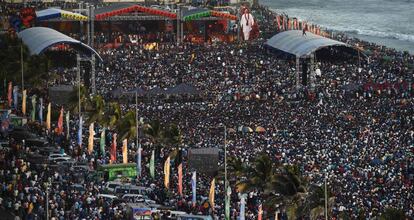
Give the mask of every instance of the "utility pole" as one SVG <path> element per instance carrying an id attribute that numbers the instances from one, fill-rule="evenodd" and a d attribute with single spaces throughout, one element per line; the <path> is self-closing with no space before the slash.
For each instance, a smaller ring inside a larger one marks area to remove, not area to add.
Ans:
<path id="1" fill-rule="evenodd" d="M 138 162 L 138 167 L 140 168 L 138 173 L 137 174 L 138 177 L 141 177 L 141 147 L 139 139 L 139 127 L 138 110 L 138 92 L 136 87 L 135 96 L 135 101 L 136 107 L 135 105 L 136 121 L 136 142 L 138 150 L 138 159 L 137 164 Z"/>
<path id="2" fill-rule="evenodd" d="M 79 118 L 81 114 L 81 93 L 80 95 L 81 87 L 81 77 L 80 79 L 81 72 L 80 74 L 81 70 L 81 58 L 79 52 L 77 55 L 77 73 L 78 89 L 78 100 L 79 114 Z"/>
<path id="3" fill-rule="evenodd" d="M 24 70 L 23 55 L 23 42 L 21 42 L 21 48 L 20 46 L 21 50 L 21 54 L 20 58 L 21 57 L 20 61 L 21 65 L 21 73 L 22 89 L 23 92 L 24 88 Z"/>

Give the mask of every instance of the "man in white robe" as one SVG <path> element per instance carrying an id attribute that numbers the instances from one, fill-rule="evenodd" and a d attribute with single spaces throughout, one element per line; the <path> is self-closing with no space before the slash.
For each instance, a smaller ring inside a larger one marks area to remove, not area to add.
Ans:
<path id="1" fill-rule="evenodd" d="M 249 40 L 249 36 L 252 29 L 252 27 L 254 24 L 254 19 L 252 15 L 252 14 L 249 13 L 248 9 L 245 9 L 240 21 L 242 30 L 244 36 L 244 40 Z"/>

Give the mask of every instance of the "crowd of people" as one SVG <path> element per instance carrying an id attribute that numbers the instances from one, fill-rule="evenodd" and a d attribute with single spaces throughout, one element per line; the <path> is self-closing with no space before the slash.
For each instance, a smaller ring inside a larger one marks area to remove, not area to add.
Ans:
<path id="1" fill-rule="evenodd" d="M 266 39 L 275 34 L 276 14 L 268 9 L 260 7 L 252 12 L 260 15 L 263 20 L 259 21 L 262 37 L 254 41 L 233 44 L 217 43 L 206 45 L 159 43 L 156 47 L 149 49 L 140 44 L 126 44 L 113 48 L 100 47 L 99 52 L 103 59 L 102 65 L 97 69 L 96 82 L 98 92 L 107 100 L 113 100 L 113 92 L 120 89 L 126 91 L 138 88 L 148 91 L 154 88 L 168 88 L 184 82 L 195 86 L 202 92 L 203 100 L 195 102 L 185 102 L 177 97 L 173 102 L 153 97 L 135 106 L 135 102 L 122 104 L 123 111 L 137 108 L 139 116 L 146 122 L 158 120 L 163 124 L 177 124 L 182 133 L 184 155 L 189 148 L 223 147 L 223 125 L 235 131 L 228 133 L 228 155 L 240 158 L 249 165 L 259 153 L 265 152 L 273 159 L 285 164 L 297 165 L 310 184 L 322 185 L 326 176 L 329 188 L 335 199 L 330 211 L 332 219 L 344 213 L 353 220 L 363 215 L 368 219 L 380 215 L 389 207 L 403 210 L 407 217 L 413 217 L 414 203 L 413 187 L 414 175 L 414 124 L 413 99 L 414 55 L 351 38 L 340 34 L 332 35 L 335 39 L 363 49 L 366 55 L 346 60 L 338 52 L 335 60 L 317 56 L 315 88 L 306 86 L 298 91 L 295 80 L 296 65 L 293 60 L 286 60 L 278 57 L 264 45 Z M 124 219 L 125 212 L 120 204 L 109 204 L 97 196 L 103 189 L 104 182 L 87 181 L 87 176 L 80 178 L 78 172 L 53 170 L 49 167 L 35 167 L 18 155 L 32 151 L 26 146 L 10 138 L 10 151 L 1 151 L 1 158 L 10 158 L 2 164 L 0 179 L 1 187 L 0 204 L 8 210 L 25 219 L 38 219 L 45 215 L 46 189 L 49 193 L 50 216 L 56 219 Z M 197 181 L 197 206 L 191 206 L 191 174 L 184 158 L 184 197 L 179 196 L 176 188 L 177 176 L 173 168 L 172 185 L 170 191 L 164 190 L 162 170 L 164 160 L 173 146 L 161 152 L 156 164 L 157 175 L 155 179 L 150 178 L 148 169 L 144 168 L 142 176 L 136 184 L 153 188 L 150 198 L 161 204 L 186 212 L 215 215 L 219 219 L 224 219 L 224 180 L 218 179 L 216 187 L 216 200 L 214 210 L 203 206 L 208 196 L 211 177 L 200 174 Z M 70 124 L 70 141 L 66 146 L 55 136 L 38 131 L 41 136 L 48 137 L 50 143 L 62 148 L 80 163 L 85 163 L 93 170 L 97 164 L 106 164 L 109 160 L 109 151 L 104 157 L 100 154 L 87 155 L 85 150 L 75 153 L 78 148 L 76 139 L 78 120 L 75 115 Z M 260 195 L 254 191 L 249 194 L 246 215 L 247 220 L 257 218 Z M 54 70 L 63 76 L 57 81 L 61 84 L 73 84 L 76 77 L 76 69 Z M 148 164 L 151 156 L 151 140 L 143 136 L 143 165 Z M 232 193 L 231 210 L 232 219 L 236 219 L 240 211 L 240 201 L 236 193 Z M 240 126 L 266 128 L 264 133 L 237 131 Z M 129 149 L 129 162 L 135 162 L 137 147 L 131 139 Z M 70 188 L 73 184 L 81 184 L 84 191 Z M 107 42 L 107 38 L 99 33 L 102 42 Z M 220 165 L 224 161 L 221 154 Z"/>

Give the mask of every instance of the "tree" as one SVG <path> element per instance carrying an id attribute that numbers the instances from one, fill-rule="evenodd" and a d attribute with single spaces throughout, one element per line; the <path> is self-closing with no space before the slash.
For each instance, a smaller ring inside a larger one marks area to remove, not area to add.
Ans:
<path id="1" fill-rule="evenodd" d="M 112 129 L 116 127 L 122 116 L 122 112 L 120 107 L 118 103 L 116 102 L 112 102 L 107 105 L 106 111 L 104 114 L 104 118 L 102 124 Z"/>
<path id="2" fill-rule="evenodd" d="M 87 123 L 89 124 L 95 122 L 103 126 L 106 126 L 105 113 L 106 108 L 105 103 L 105 102 L 102 96 L 98 95 L 95 95 L 90 101 L 92 109 L 89 113 L 88 111 L 88 119 Z"/>
<path id="3" fill-rule="evenodd" d="M 79 90 L 78 86 L 74 86 L 73 89 L 73 90 L 69 95 L 69 100 L 68 107 L 71 111 L 75 113 L 79 113 Z M 80 86 L 80 97 L 81 111 L 84 111 L 91 108 L 89 108 L 90 105 L 88 92 L 86 87 L 84 86 Z"/>
<path id="4" fill-rule="evenodd" d="M 150 139 L 152 144 L 154 147 L 157 156 L 159 155 L 161 150 L 164 146 L 165 140 L 165 134 L 164 130 L 162 126 L 158 120 L 153 120 L 155 121 L 152 121 L 148 124 L 145 125 L 144 130 L 145 135 Z"/>
<path id="5" fill-rule="evenodd" d="M 382 220 L 390 220 L 388 219 L 397 220 L 403 220 L 405 219 L 405 215 L 403 210 L 398 209 L 394 208 L 386 208 L 384 212 L 380 217 L 379 219 Z"/>
<path id="6" fill-rule="evenodd" d="M 130 110 L 124 115 L 118 123 L 117 127 L 116 127 L 119 134 L 120 140 L 127 139 L 135 139 L 136 137 L 137 130 L 136 123 L 136 115 L 135 111 Z"/>

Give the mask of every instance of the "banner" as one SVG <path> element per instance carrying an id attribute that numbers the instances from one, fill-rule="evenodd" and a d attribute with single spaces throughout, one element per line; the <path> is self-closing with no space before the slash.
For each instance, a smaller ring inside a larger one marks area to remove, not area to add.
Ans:
<path id="1" fill-rule="evenodd" d="M 60 135 L 63 133 L 63 120 L 64 110 L 62 106 L 61 108 L 58 120 L 57 134 Z"/>
<path id="2" fill-rule="evenodd" d="M 13 90 L 12 83 L 11 80 L 8 84 L 8 95 L 7 93 L 8 104 L 9 108 L 11 108 L 12 102 L 12 96 Z"/>
<path id="3" fill-rule="evenodd" d="M 70 138 L 70 111 L 68 111 L 67 110 L 65 119 L 66 121 L 66 139 L 69 140 Z"/>
<path id="4" fill-rule="evenodd" d="M 247 194 L 243 194 L 239 197 L 241 197 L 240 208 L 240 213 L 239 220 L 245 220 L 245 209 Z"/>
<path id="5" fill-rule="evenodd" d="M 151 155 L 150 162 L 150 168 L 149 166 L 150 171 L 150 175 L 153 179 L 155 176 L 155 151 L 153 150 Z"/>
<path id="6" fill-rule="evenodd" d="M 191 182 L 192 188 L 192 200 L 193 208 L 196 204 L 196 172 L 195 170 L 192 174 Z"/>
<path id="7" fill-rule="evenodd" d="M 89 131 L 88 146 L 88 150 L 87 150 L 89 155 L 91 155 L 93 153 L 94 141 L 94 134 L 95 136 L 94 127 L 94 123 L 91 123 L 89 127 Z"/>
<path id="8" fill-rule="evenodd" d="M 164 165 L 164 186 L 168 189 L 169 189 L 169 185 L 170 171 L 170 157 L 168 157 L 165 162 Z"/>
<path id="9" fill-rule="evenodd" d="M 137 162 L 137 177 L 141 177 L 142 169 L 141 165 L 142 161 L 141 163 L 142 157 L 141 159 L 142 155 L 142 151 L 141 153 L 142 150 L 141 145 L 142 144 L 138 143 Z"/>
<path id="10" fill-rule="evenodd" d="M 17 109 L 18 109 L 18 86 L 14 86 L 13 89 L 13 100 L 14 108 Z"/>
<path id="11" fill-rule="evenodd" d="M 47 108 L 48 112 L 47 111 L 46 126 L 47 130 L 50 131 L 51 127 L 51 103 L 49 103 Z"/>
<path id="12" fill-rule="evenodd" d="M 230 204 L 231 192 L 231 188 L 232 187 L 228 186 L 226 191 L 225 198 L 225 218 L 226 220 L 230 220 Z"/>
<path id="13" fill-rule="evenodd" d="M 39 98 L 39 103 L 40 101 L 38 115 L 40 123 L 41 124 L 43 124 L 43 98 Z"/>
<path id="14" fill-rule="evenodd" d="M 215 203 L 215 178 L 213 178 L 213 181 L 212 179 L 210 188 L 209 197 L 209 201 L 212 209 L 214 210 L 215 205 L 214 201 Z"/>
<path id="15" fill-rule="evenodd" d="M 33 95 L 31 98 L 31 105 L 32 103 L 31 107 L 32 105 L 31 116 L 31 120 L 34 121 L 35 121 L 36 113 L 36 95 Z"/>
<path id="16" fill-rule="evenodd" d="M 112 139 L 112 144 L 110 154 L 110 163 L 113 164 L 111 163 L 116 163 L 116 155 L 117 151 L 116 153 L 117 144 L 116 141 L 117 143 L 117 135 L 118 134 L 114 133 Z"/>
<path id="17" fill-rule="evenodd" d="M 178 191 L 180 196 L 182 197 L 183 195 L 183 185 L 182 181 L 183 175 L 183 170 L 182 163 L 180 163 L 178 167 Z"/>
<path id="18" fill-rule="evenodd" d="M 262 206 L 262 204 L 260 204 L 258 210 L 258 220 L 262 220 L 263 211 Z"/>
<path id="19" fill-rule="evenodd" d="M 127 143 L 127 139 L 124 139 L 123 142 L 122 151 L 123 159 L 123 163 L 126 164 L 128 163 L 128 156 Z"/>
<path id="20" fill-rule="evenodd" d="M 100 152 L 103 158 L 104 156 L 105 158 L 105 148 L 106 136 L 105 132 L 106 134 L 106 130 L 104 127 L 101 133 L 100 140 Z"/>
<path id="21" fill-rule="evenodd" d="M 22 97 L 23 95 L 22 102 L 22 111 L 23 115 L 26 115 L 26 102 L 27 94 L 27 90 L 23 90 Z"/>
<path id="22" fill-rule="evenodd" d="M 82 147 L 82 134 L 83 124 L 83 120 L 82 116 L 80 116 L 79 121 L 78 136 L 78 146 L 81 147 Z"/>

